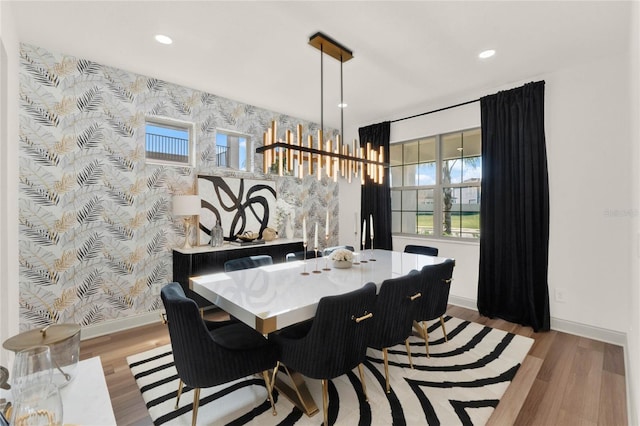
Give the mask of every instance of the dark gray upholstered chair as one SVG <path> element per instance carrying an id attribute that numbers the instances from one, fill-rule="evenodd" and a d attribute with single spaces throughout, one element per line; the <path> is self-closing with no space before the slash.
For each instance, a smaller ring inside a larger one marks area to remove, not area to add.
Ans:
<path id="1" fill-rule="evenodd" d="M 439 318 L 445 341 L 448 341 L 446 330 L 443 317 L 446 311 L 455 261 L 452 259 L 447 259 L 444 263 L 424 266 L 421 271 L 421 283 L 419 289 L 422 295 L 416 307 L 414 317 L 416 327 L 425 341 L 426 353 L 429 357 L 428 331 L 425 322 Z"/>
<path id="2" fill-rule="evenodd" d="M 433 256 L 438 256 L 438 252 L 439 252 L 438 248 L 428 246 L 414 245 L 406 245 L 404 251 L 404 252 L 409 253 L 419 254 Z"/>
<path id="3" fill-rule="evenodd" d="M 184 383 L 194 389 L 192 425 L 196 425 L 199 402 L 200 389 L 214 386 L 262 372 L 273 414 L 276 415 L 272 394 L 272 382 L 269 377 L 269 370 L 275 367 L 277 362 L 277 348 L 259 333 L 243 323 L 230 323 L 208 329 L 212 324 L 206 324 L 201 317 L 197 305 L 193 300 L 186 297 L 179 283 L 169 283 L 161 289 L 161 297 L 165 308 L 175 366 L 180 380 L 176 403 L 177 410 Z"/>
<path id="4" fill-rule="evenodd" d="M 292 261 L 300 260 L 304 260 L 304 251 L 299 251 L 297 252 L 293 252 L 286 254 L 285 259 L 287 262 Z M 306 253 L 306 259 L 309 259 L 316 258 L 316 252 L 312 250 L 308 250 Z M 322 252 L 318 251 L 317 253 L 317 257 L 323 257 Z"/>
<path id="5" fill-rule="evenodd" d="M 359 289 L 345 294 L 324 297 L 320 299 L 314 320 L 298 325 L 291 326 L 269 336 L 269 339 L 278 345 L 280 352 L 279 364 L 285 372 L 291 376 L 289 368 L 307 377 L 322 380 L 324 420 L 324 424 L 328 426 L 328 380 L 347 373 L 357 366 L 359 370 L 363 390 L 366 397 L 366 389 L 362 364 L 366 357 L 367 342 L 371 327 L 376 295 L 376 285 L 370 282 Z"/>
<path id="6" fill-rule="evenodd" d="M 414 270 L 407 275 L 385 280 L 381 286 L 376 301 L 375 314 L 372 320 L 368 345 L 383 352 L 384 367 L 386 382 L 386 392 L 390 394 L 390 388 L 388 366 L 388 348 L 404 342 L 405 344 L 410 365 L 413 368 L 408 338 L 411 334 L 415 308 L 421 296 L 419 289 L 421 282 L 421 272 Z"/>
<path id="7" fill-rule="evenodd" d="M 234 259 L 229 260 L 224 263 L 224 268 L 225 272 L 228 272 L 238 270 L 255 268 L 261 266 L 274 264 L 273 263 L 272 257 L 268 255 L 254 255 L 256 256 L 251 256 Z"/>
<path id="8" fill-rule="evenodd" d="M 342 245 L 340 246 L 336 246 L 325 248 L 322 253 L 325 257 L 330 255 L 334 251 L 338 249 L 346 249 L 351 251 L 355 251 L 354 247 L 352 246 L 346 245 Z"/>

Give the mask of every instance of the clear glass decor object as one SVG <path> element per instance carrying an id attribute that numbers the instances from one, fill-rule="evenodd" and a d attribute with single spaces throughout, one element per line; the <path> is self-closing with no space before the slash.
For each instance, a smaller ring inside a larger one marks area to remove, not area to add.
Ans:
<path id="1" fill-rule="evenodd" d="M 81 330 L 79 325 L 70 323 L 68 324 L 57 324 L 49 325 L 41 329 L 34 329 L 21 333 L 10 338 L 3 342 L 3 348 L 17 353 L 24 350 L 39 346 L 48 346 L 50 351 L 51 369 L 53 372 L 53 382 L 59 386 L 64 386 L 70 382 L 75 376 L 79 355 L 80 334 Z"/>
<path id="2" fill-rule="evenodd" d="M 14 362 L 12 373 L 12 390 L 15 398 L 22 392 L 22 390 L 29 387 L 39 385 L 44 385 L 52 383 L 53 375 L 51 353 L 49 346 L 41 345 L 27 348 L 17 352 Z"/>
<path id="3" fill-rule="evenodd" d="M 17 426 L 61 426 L 63 423 L 63 406 L 58 386 L 52 383 L 47 383 L 28 386 L 22 389 L 16 399 L 12 412 L 12 420 L 11 424 Z"/>

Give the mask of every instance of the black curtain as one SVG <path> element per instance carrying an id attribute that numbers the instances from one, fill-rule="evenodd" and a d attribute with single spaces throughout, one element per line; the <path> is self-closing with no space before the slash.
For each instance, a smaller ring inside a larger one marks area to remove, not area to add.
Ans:
<path id="1" fill-rule="evenodd" d="M 384 179 L 382 184 L 376 184 L 367 177 L 364 184 L 361 188 L 361 211 L 360 228 L 362 225 L 362 220 L 366 220 L 366 235 L 365 243 L 367 248 L 371 247 L 369 227 L 370 215 L 373 219 L 374 227 L 374 244 L 375 248 L 392 250 L 391 225 L 391 199 L 389 181 L 389 169 L 385 168 Z M 371 143 L 372 148 L 377 149 L 383 146 L 384 158 L 385 163 L 389 161 L 389 153 L 390 121 L 359 128 L 359 136 L 361 144 L 366 147 L 366 143 Z"/>
<path id="2" fill-rule="evenodd" d="M 481 226 L 478 295 L 478 310 L 484 316 L 501 318 L 519 324 L 530 326 L 536 331 L 550 330 L 550 318 L 547 274 L 548 270 L 549 210 L 548 177 L 544 125 L 544 80 L 481 98 L 482 152 L 483 170 L 481 188 Z"/>

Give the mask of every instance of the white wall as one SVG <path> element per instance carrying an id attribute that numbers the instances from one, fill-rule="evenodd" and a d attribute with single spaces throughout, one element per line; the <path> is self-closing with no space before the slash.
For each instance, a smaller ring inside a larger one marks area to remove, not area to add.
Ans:
<path id="1" fill-rule="evenodd" d="M 630 282 L 629 251 L 631 218 L 627 213 L 632 207 L 629 203 L 631 189 L 629 177 L 631 173 L 630 157 L 628 64 L 627 57 L 613 58 L 554 73 L 547 77 L 547 93 L 546 127 L 549 168 L 551 216 L 549 278 L 552 317 L 610 330 L 625 332 L 628 308 L 623 302 L 628 296 Z M 567 303 L 555 303 L 553 293 L 556 288 L 564 288 L 567 292 Z"/>
<path id="2" fill-rule="evenodd" d="M 630 157 L 633 173 L 631 198 L 634 206 L 633 225 L 631 244 L 629 251 L 631 255 L 631 270 L 629 308 L 629 317 L 627 335 L 627 346 L 625 351 L 627 366 L 627 375 L 628 401 L 632 402 L 629 406 L 629 424 L 638 425 L 640 421 L 638 410 L 638 402 L 640 398 L 640 263 L 640 203 L 640 74 L 640 3 L 634 2 L 632 6 L 631 23 L 630 62 L 630 73 L 629 77 L 631 98 L 630 116 L 631 140 L 632 153 Z"/>
<path id="3" fill-rule="evenodd" d="M 17 190 L 18 178 L 17 160 L 18 154 L 17 144 L 18 136 L 18 42 L 12 17 L 11 4 L 7 2 L 0 2 L 0 342 L 18 333 L 18 258 L 17 254 L 18 240 Z M 11 355 L 1 348 L 0 353 L 0 365 L 7 366 Z"/>
<path id="4" fill-rule="evenodd" d="M 469 94 L 465 99 L 442 100 L 415 113 L 457 103 L 519 86 L 529 81 L 546 80 L 546 130 L 550 188 L 550 242 L 549 279 L 552 326 L 622 344 L 630 309 L 624 301 L 629 297 L 630 273 L 629 245 L 631 224 L 630 208 L 631 181 L 629 114 L 629 66 L 627 57 L 618 56 L 542 75 Z M 395 142 L 446 131 L 477 126 L 480 122 L 479 103 L 440 113 L 392 124 L 391 139 Z M 452 288 L 452 300 L 476 304 L 479 249 L 477 244 L 428 240 L 430 244 L 439 247 L 443 256 L 456 257 L 455 284 Z M 553 295 L 556 288 L 563 288 L 568 296 L 565 303 L 556 302 Z M 347 200 L 353 208 L 341 205 L 341 213 L 359 209 L 359 197 Z M 393 249 L 402 250 L 405 244 L 417 240 L 395 237 Z M 393 112 L 393 118 L 403 116 Z"/>

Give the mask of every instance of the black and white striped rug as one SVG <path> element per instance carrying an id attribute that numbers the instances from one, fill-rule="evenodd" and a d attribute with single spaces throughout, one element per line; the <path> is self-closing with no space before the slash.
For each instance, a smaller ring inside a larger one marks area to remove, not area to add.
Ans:
<path id="1" fill-rule="evenodd" d="M 358 370 L 332 380 L 329 387 L 329 423 L 340 425 L 419 425 L 485 424 L 501 398 L 533 343 L 532 339 L 451 317 L 445 317 L 449 341 L 445 343 L 438 320 L 430 326 L 430 359 L 425 356 L 424 341 L 417 337 L 410 338 L 414 369 L 409 367 L 405 346 L 399 345 L 389 350 L 390 371 L 392 391 L 388 395 L 384 390 L 385 383 L 381 352 L 369 348 L 365 370 L 368 402 L 364 400 L 360 390 Z M 275 390 L 277 417 L 272 415 L 262 380 L 255 376 L 201 391 L 198 425 L 318 425 L 322 423 L 322 402 L 320 380 L 307 380 L 308 387 L 320 410 L 319 414 L 309 418 Z M 191 425 L 192 388 L 185 387 L 178 410 L 174 410 L 178 381 L 169 345 L 126 358 L 129 364 L 154 424 Z"/>

